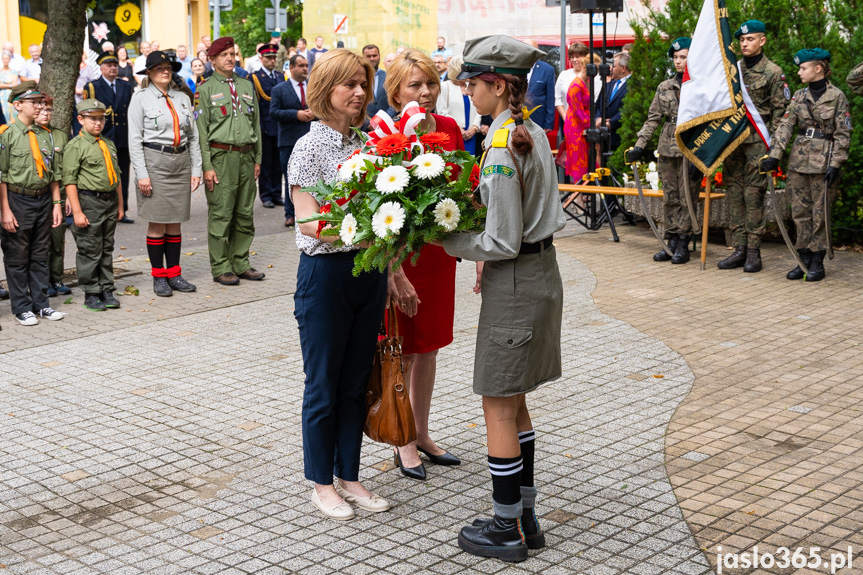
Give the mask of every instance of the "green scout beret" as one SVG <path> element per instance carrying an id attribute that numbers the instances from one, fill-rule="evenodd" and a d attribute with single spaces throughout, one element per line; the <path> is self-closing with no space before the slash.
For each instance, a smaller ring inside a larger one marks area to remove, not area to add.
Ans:
<path id="1" fill-rule="evenodd" d="M 689 49 L 691 45 L 691 39 L 687 37 L 680 37 L 675 40 L 672 44 L 668 51 L 668 55 L 671 59 L 675 52 L 685 49 Z"/>
<path id="2" fill-rule="evenodd" d="M 457 76 L 460 81 L 488 72 L 527 76 L 535 63 L 544 55 L 542 51 L 516 39 L 502 35 L 493 35 L 468 40 L 465 45 L 462 72 Z"/>
<path id="3" fill-rule="evenodd" d="M 100 101 L 93 99 L 85 99 L 76 105 L 76 110 L 79 115 L 85 115 L 95 113 L 105 113 L 106 109 L 105 105 Z"/>
<path id="4" fill-rule="evenodd" d="M 45 96 L 38 90 L 36 81 L 29 80 L 20 83 L 11 89 L 8 100 L 9 104 L 22 99 L 41 99 Z"/>
<path id="5" fill-rule="evenodd" d="M 738 30 L 734 33 L 734 37 L 738 39 L 743 35 L 757 33 L 766 33 L 766 28 L 763 22 L 756 20 L 748 20 L 742 24 Z"/>
<path id="6" fill-rule="evenodd" d="M 794 63 L 799 66 L 800 64 L 811 61 L 830 61 L 831 55 L 829 51 L 819 48 L 813 49 L 805 49 L 798 51 L 794 58 Z"/>

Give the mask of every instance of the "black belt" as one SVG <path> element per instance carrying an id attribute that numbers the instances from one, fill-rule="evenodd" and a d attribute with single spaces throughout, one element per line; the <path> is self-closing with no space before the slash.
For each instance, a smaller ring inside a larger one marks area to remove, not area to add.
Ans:
<path id="1" fill-rule="evenodd" d="M 187 146 L 185 145 L 174 147 L 175 146 L 162 145 L 150 143 L 143 143 L 143 146 L 163 153 L 175 154 L 179 154 L 184 152 L 187 150 Z"/>
<path id="2" fill-rule="evenodd" d="M 29 189 L 17 186 L 12 185 L 8 185 L 7 188 L 10 192 L 27 196 L 40 196 L 48 192 L 50 188 L 46 187 L 38 190 Z"/>
<path id="3" fill-rule="evenodd" d="M 216 142 L 210 142 L 209 145 L 212 148 L 220 149 L 234 152 L 247 153 L 253 150 L 254 146 L 252 144 L 244 145 L 234 145 Z"/>
<path id="4" fill-rule="evenodd" d="M 104 192 L 92 190 L 82 189 L 78 188 L 78 194 L 87 196 L 103 198 L 103 197 L 111 195 L 115 195 L 117 193 L 114 191 L 108 191 Z"/>
<path id="5" fill-rule="evenodd" d="M 528 243 L 522 242 L 519 252 L 519 255 L 539 253 L 543 250 L 549 249 L 553 243 L 553 235 L 545 239 L 535 243 Z"/>
<path id="6" fill-rule="evenodd" d="M 813 127 L 810 127 L 805 130 L 804 137 L 811 139 L 822 139 L 833 140 L 832 135 L 828 135 L 817 129 Z"/>

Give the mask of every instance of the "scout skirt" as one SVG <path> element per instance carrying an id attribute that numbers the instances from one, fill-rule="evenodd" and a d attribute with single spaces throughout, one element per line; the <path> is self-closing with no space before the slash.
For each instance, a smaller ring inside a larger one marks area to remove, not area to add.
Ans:
<path id="1" fill-rule="evenodd" d="M 145 147 L 143 149 L 146 167 L 152 183 L 152 193 L 150 197 L 142 195 L 136 181 L 137 197 L 137 213 L 140 218 L 151 223 L 169 224 L 187 222 L 190 218 L 191 184 L 191 159 L 188 151 L 178 154 L 165 153 Z"/>
<path id="2" fill-rule="evenodd" d="M 510 396 L 529 392 L 546 382 L 558 379 L 561 375 L 561 329 L 563 305 L 563 292 L 555 248 L 552 246 L 537 253 L 523 254 L 511 260 L 485 262 L 482 274 L 482 302 L 478 330 L 474 370 L 473 391 L 478 395 L 497 397 Z"/>

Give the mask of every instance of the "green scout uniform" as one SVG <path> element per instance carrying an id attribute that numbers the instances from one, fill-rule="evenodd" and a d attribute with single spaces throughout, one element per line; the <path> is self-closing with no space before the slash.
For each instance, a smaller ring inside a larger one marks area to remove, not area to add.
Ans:
<path id="1" fill-rule="evenodd" d="M 249 249 L 254 237 L 253 207 L 256 195 L 256 182 L 254 176 L 254 166 L 261 163 L 262 150 L 258 104 L 252 83 L 235 75 L 232 77 L 239 105 L 234 106 L 228 78 L 217 72 L 197 87 L 195 112 L 204 172 L 215 170 L 219 183 L 206 192 L 208 207 L 208 244 L 212 274 L 214 278 L 227 273 L 242 274 L 251 268 L 249 261 Z"/>
<path id="2" fill-rule="evenodd" d="M 681 79 L 677 77 L 661 82 L 649 108 L 647 120 L 637 135 L 636 147 L 646 148 L 656 129 L 664 119 L 665 121 L 660 134 L 657 152 L 659 156 L 657 167 L 663 190 L 663 204 L 664 226 L 666 237 L 672 234 L 683 234 L 687 235 L 692 233 L 692 224 L 685 198 L 683 178 L 690 175 L 683 173 L 683 155 L 676 143 L 675 134 Z M 690 191 L 693 203 L 697 202 L 701 183 L 696 178 L 690 181 Z"/>
<path id="3" fill-rule="evenodd" d="M 65 248 L 65 236 L 67 228 L 65 221 L 65 210 L 66 194 L 64 185 L 60 185 L 60 192 L 62 203 L 64 221 L 59 226 L 51 228 L 48 262 L 50 284 L 62 283 L 63 279 Z M 62 167 L 63 151 L 68 141 L 68 135 L 60 130 L 52 129 L 44 129 L 53 144 L 52 161 L 58 181 L 62 183 Z"/>
<path id="4" fill-rule="evenodd" d="M 846 81 L 850 89 L 855 93 L 859 95 L 863 95 L 863 62 L 861 62 L 850 72 L 846 79 Z"/>
<path id="5" fill-rule="evenodd" d="M 51 184 L 58 181 L 50 139 L 47 132 L 34 124 L 28 127 L 19 120 L 8 125 L 0 136 L 0 181 L 5 184 L 9 206 L 17 221 L 18 227 L 16 233 L 0 232 L 0 243 L 4 256 L 4 262 L 13 315 L 28 312 L 37 312 L 50 306 L 45 290 L 49 287 L 48 259 L 53 213 Z M 34 134 L 45 166 L 41 178 L 31 148 L 30 133 Z"/>
<path id="6" fill-rule="evenodd" d="M 790 153 L 786 186 L 791 196 L 792 215 L 797 232 L 796 249 L 819 252 L 827 249 L 827 230 L 825 226 L 824 195 L 830 192 L 825 184 L 824 175 L 829 167 L 839 168 L 848 158 L 850 144 L 851 120 L 847 97 L 829 81 L 825 92 L 815 101 L 808 87 L 796 92 L 783 117 L 774 137 L 770 157 L 781 159 L 796 125 L 798 132 Z"/>
<path id="7" fill-rule="evenodd" d="M 761 238 L 766 228 L 766 216 L 763 205 L 767 184 L 767 175 L 759 173 L 758 160 L 767 154 L 767 148 L 757 132 L 751 128 L 751 134 L 725 160 L 723 173 L 726 184 L 729 207 L 729 223 L 733 236 L 734 245 L 751 248 L 760 248 Z M 763 55 L 761 60 L 750 69 L 742 60 L 743 81 L 754 104 L 771 134 L 774 134 L 790 97 L 790 93 L 782 69 Z"/>
<path id="8" fill-rule="evenodd" d="M 77 245 L 76 263 L 79 286 L 87 295 L 98 295 L 115 290 L 112 260 L 119 202 L 117 192 L 118 182 L 110 183 L 104 156 L 99 143 L 100 139 L 107 145 L 115 175 L 119 178 L 120 172 L 116 146 L 106 138 L 97 138 L 83 129 L 68 143 L 63 152 L 63 185 L 76 185 L 81 209 L 89 221 L 89 226 L 82 228 L 73 225 L 71 229 Z"/>

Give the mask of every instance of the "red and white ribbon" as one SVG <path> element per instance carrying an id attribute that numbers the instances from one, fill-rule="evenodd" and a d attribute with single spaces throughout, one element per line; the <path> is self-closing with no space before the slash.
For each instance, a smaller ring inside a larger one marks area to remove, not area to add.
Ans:
<path id="1" fill-rule="evenodd" d="M 372 148 L 382 138 L 395 133 L 401 133 L 409 139 L 411 149 L 417 146 L 423 154 L 423 147 L 414 129 L 426 118 L 426 110 L 413 100 L 404 107 L 399 123 L 397 128 L 391 117 L 383 110 L 378 111 L 370 120 L 372 130 L 369 133 L 369 138 L 365 145 Z"/>

